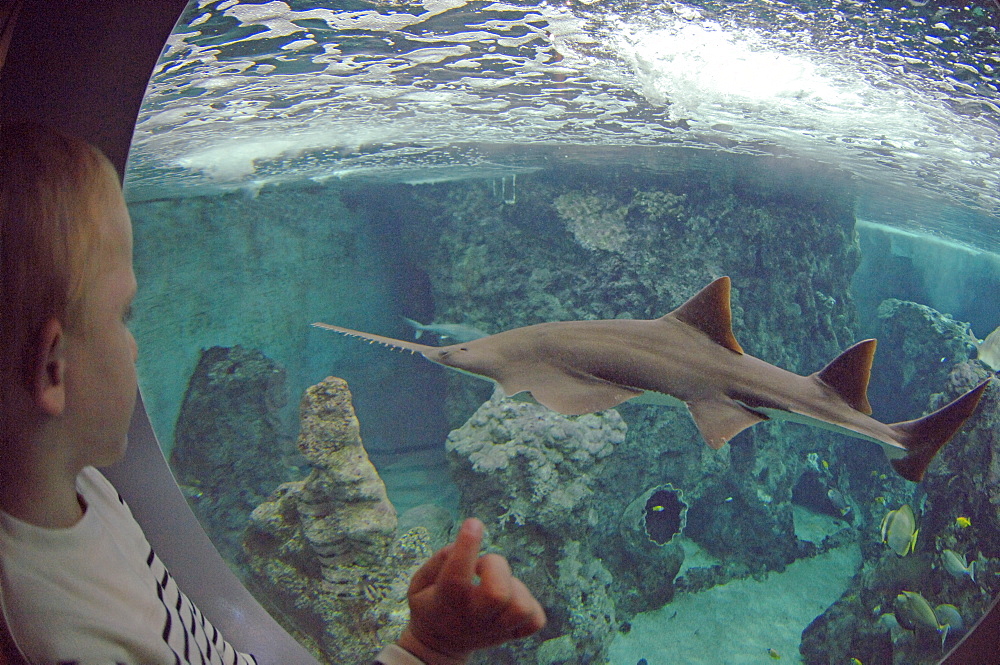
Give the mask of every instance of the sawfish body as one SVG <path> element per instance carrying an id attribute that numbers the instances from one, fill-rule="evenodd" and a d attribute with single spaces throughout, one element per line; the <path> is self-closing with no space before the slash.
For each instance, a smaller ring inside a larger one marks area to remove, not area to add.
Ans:
<path id="1" fill-rule="evenodd" d="M 813 425 L 881 444 L 896 470 L 905 478 L 918 482 L 935 454 L 974 411 L 986 386 L 985 382 L 934 413 L 913 421 L 886 425 L 870 417 L 867 389 L 876 340 L 864 340 L 849 348 L 817 374 L 800 376 L 745 353 L 731 332 L 730 282 L 726 276 L 713 282 L 679 308 L 659 319 L 550 322 L 532 325 L 449 346 L 433 347 L 319 323 L 318 327 L 423 355 L 433 362 L 498 383 L 509 397 L 527 391 L 538 402 L 565 415 L 577 415 L 611 408 L 626 401 L 686 406 L 708 446 L 719 448 L 744 429 L 769 418 Z"/>

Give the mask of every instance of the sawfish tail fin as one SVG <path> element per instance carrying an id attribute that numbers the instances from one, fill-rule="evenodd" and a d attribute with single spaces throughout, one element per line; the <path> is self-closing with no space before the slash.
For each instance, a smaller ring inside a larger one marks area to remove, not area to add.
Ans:
<path id="1" fill-rule="evenodd" d="M 913 482 L 920 482 L 929 464 L 936 454 L 952 437 L 975 411 L 989 380 L 986 380 L 949 404 L 922 418 L 889 425 L 896 435 L 899 442 L 907 448 L 907 454 L 902 458 L 890 460 L 896 471 L 904 478 Z"/>

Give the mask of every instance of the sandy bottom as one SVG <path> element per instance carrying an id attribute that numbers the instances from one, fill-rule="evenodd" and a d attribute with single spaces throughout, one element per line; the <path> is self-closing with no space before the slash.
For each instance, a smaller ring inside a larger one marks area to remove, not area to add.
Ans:
<path id="1" fill-rule="evenodd" d="M 386 486 L 388 496 L 399 514 L 423 504 L 432 503 L 451 510 L 457 510 L 458 490 L 450 478 L 444 448 L 394 454 L 374 453 L 369 456 Z"/>
<path id="2" fill-rule="evenodd" d="M 789 565 L 784 572 L 770 574 L 764 581 L 739 580 L 698 593 L 680 594 L 669 604 L 658 610 L 637 615 L 628 634 L 617 636 L 611 646 L 609 660 L 610 665 L 634 665 L 644 657 L 650 665 L 743 665 L 773 663 L 802 663 L 798 648 L 802 632 L 812 620 L 839 598 L 860 566 L 861 557 L 858 545 L 850 545 Z M 781 659 L 776 661 L 769 653 L 772 648 Z"/>

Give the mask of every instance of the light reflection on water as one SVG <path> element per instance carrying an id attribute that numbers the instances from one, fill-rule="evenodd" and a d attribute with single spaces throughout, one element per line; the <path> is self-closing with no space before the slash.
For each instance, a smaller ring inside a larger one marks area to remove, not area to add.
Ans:
<path id="1" fill-rule="evenodd" d="M 670 168 L 677 147 L 799 157 L 839 166 L 858 176 L 864 211 L 883 222 L 938 233 L 996 250 L 1000 189 L 1000 112 L 998 87 L 1000 9 L 989 2 L 951 8 L 866 2 L 468 2 L 464 0 L 424 0 L 420 2 L 355 2 L 342 9 L 316 8 L 316 2 L 271 2 L 249 5 L 228 1 L 195 3 L 184 16 L 155 73 L 138 124 L 129 175 L 129 194 L 133 200 L 247 188 L 306 179 L 359 178 L 414 182 L 495 175 L 548 166 L 561 159 L 607 162 L 607 150 L 642 146 L 649 168 Z"/>

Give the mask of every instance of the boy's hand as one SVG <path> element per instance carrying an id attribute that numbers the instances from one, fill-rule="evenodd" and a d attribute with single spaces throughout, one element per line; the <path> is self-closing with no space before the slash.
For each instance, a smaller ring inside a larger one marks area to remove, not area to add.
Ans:
<path id="1" fill-rule="evenodd" d="M 478 519 L 470 518 L 464 522 L 455 541 L 438 551 L 415 573 L 409 588 L 410 622 L 397 643 L 429 665 L 451 665 L 463 663 L 472 651 L 500 644 L 509 640 L 529 636 L 542 628 L 546 620 L 544 610 L 523 583 L 513 576 L 507 560 L 496 554 L 478 555 L 485 527 Z"/>

